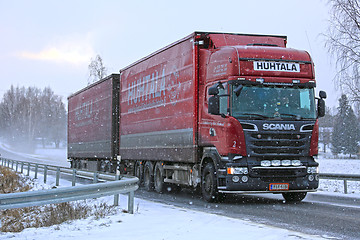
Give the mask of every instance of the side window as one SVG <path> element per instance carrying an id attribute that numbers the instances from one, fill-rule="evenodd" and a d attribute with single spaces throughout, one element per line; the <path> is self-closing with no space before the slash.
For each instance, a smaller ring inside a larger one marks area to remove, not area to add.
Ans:
<path id="1" fill-rule="evenodd" d="M 305 90 L 301 90 L 300 93 L 300 106 L 301 108 L 306 110 L 310 110 L 310 102 L 309 91 Z"/>
<path id="2" fill-rule="evenodd" d="M 228 98 L 227 94 L 228 94 L 227 88 L 227 84 L 225 85 L 224 83 L 224 89 L 219 89 L 220 103 L 220 114 L 225 114 L 225 116 L 228 112 L 227 113 L 228 105 Z"/>

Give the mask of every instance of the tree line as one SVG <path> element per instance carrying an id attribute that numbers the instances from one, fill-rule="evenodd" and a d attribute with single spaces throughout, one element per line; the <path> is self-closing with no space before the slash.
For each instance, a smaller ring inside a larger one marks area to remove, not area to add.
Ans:
<path id="1" fill-rule="evenodd" d="M 320 124 L 320 141 L 323 143 L 325 151 L 327 146 L 330 146 L 332 152 L 336 155 L 341 153 L 350 155 L 359 154 L 360 134 L 360 58 L 360 4 L 359 0 L 328 0 L 330 8 L 330 16 L 327 31 L 324 35 L 326 39 L 325 45 L 335 60 L 337 70 L 337 74 L 334 80 L 335 85 L 343 93 L 339 100 L 339 105 L 335 111 L 327 108 L 327 113 L 325 118 L 319 120 Z M 356 107 L 354 112 L 352 106 Z"/>
<path id="2" fill-rule="evenodd" d="M 32 150 L 38 141 L 42 142 L 44 145 L 49 142 L 54 143 L 56 147 L 60 147 L 60 142 L 66 140 L 66 135 L 67 113 L 61 97 L 57 95 L 48 87 L 42 90 L 35 87 L 17 87 L 11 86 L 9 90 L 3 95 L 3 98 L 0 103 L 0 136 L 10 144 L 16 147 L 20 147 L 24 150 Z"/>
<path id="3" fill-rule="evenodd" d="M 327 108 L 325 117 L 319 119 L 320 133 L 320 137 L 319 142 L 323 144 L 323 149 L 324 153 L 329 147 L 331 151 L 334 155 L 343 154 L 349 154 L 350 156 L 360 154 L 360 104 L 354 104 L 357 114 L 357 116 L 345 93 L 339 98 L 339 104 L 336 110 L 332 110 L 329 108 Z"/>

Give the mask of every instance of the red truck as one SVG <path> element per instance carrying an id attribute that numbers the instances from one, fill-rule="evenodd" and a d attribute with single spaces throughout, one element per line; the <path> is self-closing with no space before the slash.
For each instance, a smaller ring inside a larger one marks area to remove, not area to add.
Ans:
<path id="1" fill-rule="evenodd" d="M 326 92 L 320 91 L 319 98 L 315 97 L 314 89 L 316 85 L 313 61 L 306 51 L 286 48 L 287 37 L 279 36 L 202 32 L 196 32 L 120 70 L 120 75 L 114 74 L 88 87 L 69 97 L 68 155 L 73 167 L 104 171 L 114 171 L 117 167 L 123 173 L 136 175 L 147 189 L 162 192 L 169 184 L 174 190 L 184 186 L 196 188 L 200 186 L 204 200 L 215 201 L 229 193 L 282 193 L 286 201 L 301 201 L 309 191 L 316 191 L 319 182 L 318 165 L 314 158 L 318 153 L 318 117 L 324 116 Z"/>

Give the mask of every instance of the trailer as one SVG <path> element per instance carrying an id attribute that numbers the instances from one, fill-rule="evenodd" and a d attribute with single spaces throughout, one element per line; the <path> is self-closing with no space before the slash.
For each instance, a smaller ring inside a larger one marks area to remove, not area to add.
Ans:
<path id="1" fill-rule="evenodd" d="M 314 89 L 316 85 L 314 69 L 314 65 L 309 54 L 305 51 L 286 48 L 287 38 L 282 36 L 203 32 L 196 32 L 179 40 L 120 70 L 118 91 L 112 88 L 112 101 L 106 101 L 109 106 L 99 105 L 107 109 L 105 115 L 113 111 L 110 118 L 102 118 L 102 124 L 116 137 L 109 142 L 112 150 L 110 155 L 100 153 L 105 149 L 109 149 L 109 144 L 101 145 L 101 139 L 94 139 L 102 132 L 97 126 L 95 130 L 93 125 L 84 125 L 88 120 L 81 119 L 82 123 L 78 123 L 74 120 L 74 108 L 85 114 L 91 112 L 89 119 L 93 119 L 93 108 L 86 109 L 86 103 L 94 104 L 84 95 L 95 97 L 94 90 L 97 83 L 74 95 L 83 95 L 83 102 L 69 101 L 69 138 L 70 157 L 74 167 L 84 167 L 92 162 L 100 170 L 113 170 L 117 168 L 123 173 L 136 175 L 148 190 L 154 190 L 160 193 L 168 189 L 178 189 L 182 187 L 201 188 L 203 198 L 209 202 L 218 200 L 227 193 L 282 193 L 286 201 L 301 201 L 309 191 L 316 191 L 319 182 L 318 164 L 313 157 L 317 155 L 318 135 L 318 118 L 324 115 L 326 93 L 321 90 L 316 102 Z M 91 155 L 83 154 L 81 148 L 91 149 Z"/>
<path id="2" fill-rule="evenodd" d="M 92 84 L 68 97 L 68 147 L 67 151 L 69 159 L 73 168 L 90 170 L 95 171 L 114 171 L 114 167 L 113 163 L 119 154 L 119 83 L 119 74 L 113 74 L 93 84 Z"/>

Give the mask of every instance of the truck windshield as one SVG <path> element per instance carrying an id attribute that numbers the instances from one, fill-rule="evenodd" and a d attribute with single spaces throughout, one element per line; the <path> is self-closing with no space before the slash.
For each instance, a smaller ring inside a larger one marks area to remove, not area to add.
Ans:
<path id="1" fill-rule="evenodd" d="M 232 90 L 231 103 L 231 113 L 233 117 L 240 118 L 265 119 L 266 118 L 289 119 L 294 119 L 298 120 L 303 119 L 315 119 L 316 117 L 314 93 L 314 88 L 301 88 L 279 87 L 248 86 L 244 86 L 236 95 Z M 237 86 L 232 86 L 233 90 L 237 88 Z"/>

